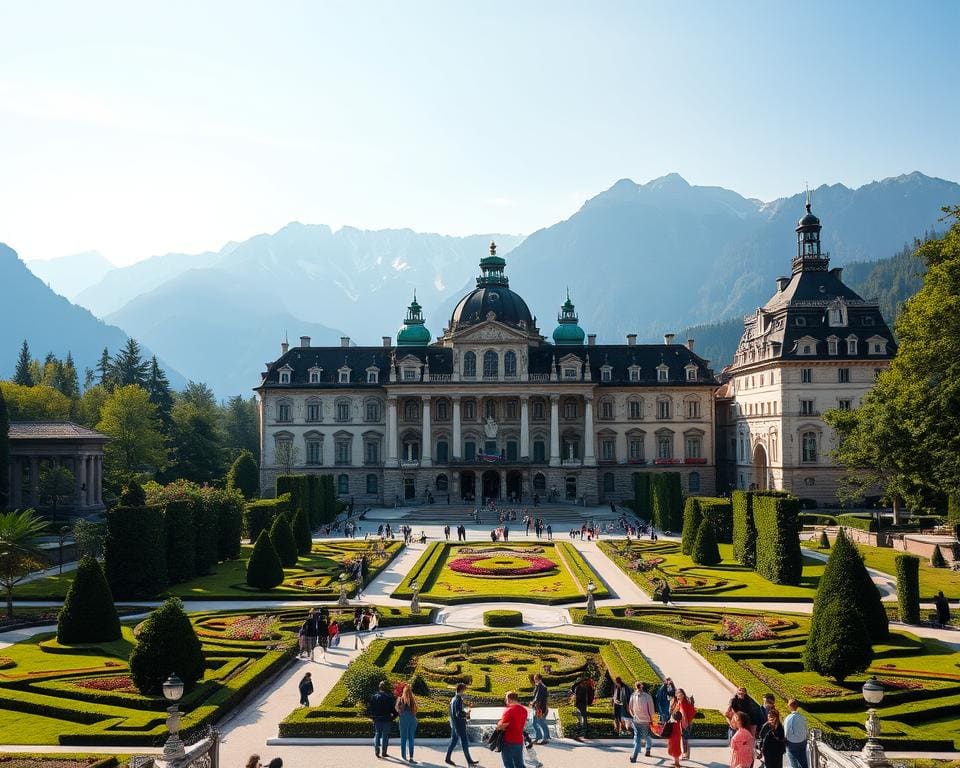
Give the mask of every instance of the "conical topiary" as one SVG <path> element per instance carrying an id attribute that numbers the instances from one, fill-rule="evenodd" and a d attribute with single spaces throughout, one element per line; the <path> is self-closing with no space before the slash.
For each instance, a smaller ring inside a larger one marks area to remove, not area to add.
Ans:
<path id="1" fill-rule="evenodd" d="M 301 508 L 294 514 L 292 526 L 295 542 L 299 556 L 306 556 L 310 554 L 312 546 L 312 537 L 307 510 Z"/>
<path id="2" fill-rule="evenodd" d="M 703 519 L 700 524 L 691 554 L 692 561 L 700 565 L 711 566 L 716 565 L 722 561 L 718 548 L 714 526 L 709 520 Z"/>
<path id="3" fill-rule="evenodd" d="M 818 549 L 830 549 L 830 543 L 829 538 L 825 530 L 821 530 L 818 545 Z"/>
<path id="4" fill-rule="evenodd" d="M 137 689 L 144 695 L 159 695 L 162 691 L 162 683 L 172 674 L 176 674 L 189 689 L 203 677 L 206 664 L 200 641 L 178 598 L 170 598 L 154 611 L 140 627 L 137 637 L 137 642 L 129 659 L 130 675 Z"/>
<path id="5" fill-rule="evenodd" d="M 822 613 L 819 631 L 815 650 L 811 657 L 811 665 L 807 669 L 841 682 L 850 675 L 867 669 L 873 658 L 873 649 L 865 626 L 855 604 L 843 599 L 835 599 L 828 604 Z"/>
<path id="6" fill-rule="evenodd" d="M 227 476 L 227 490 L 240 490 L 245 499 L 250 500 L 255 498 L 259 490 L 259 473 L 256 461 L 252 454 L 246 450 L 242 450 L 229 469 Z"/>
<path id="7" fill-rule="evenodd" d="M 263 530 L 258 537 L 247 565 L 246 578 L 248 586 L 260 589 L 272 589 L 282 583 L 284 578 L 283 568 L 268 532 Z"/>
<path id="8" fill-rule="evenodd" d="M 937 545 L 934 548 L 930 561 L 931 566 L 937 568 L 946 568 L 946 562 L 940 547 L 941 546 Z"/>
<path id="9" fill-rule="evenodd" d="M 121 628 L 111 591 L 99 563 L 94 557 L 87 555 L 81 559 L 74 578 L 58 616 L 57 639 L 62 644 L 94 643 L 117 640 L 121 637 Z"/>
<path id="10" fill-rule="evenodd" d="M 289 521 L 285 513 L 281 513 L 275 518 L 270 531 L 270 538 L 281 564 L 284 568 L 296 566 L 298 557 L 297 543 L 294 538 Z"/>
<path id="11" fill-rule="evenodd" d="M 681 550 L 683 554 L 690 555 L 692 552 L 702 519 L 702 512 L 699 501 L 696 497 L 688 497 L 684 505 Z"/>

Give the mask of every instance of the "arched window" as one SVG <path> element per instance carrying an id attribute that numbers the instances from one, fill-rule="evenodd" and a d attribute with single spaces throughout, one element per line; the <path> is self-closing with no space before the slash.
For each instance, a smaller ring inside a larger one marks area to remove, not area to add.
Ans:
<path id="1" fill-rule="evenodd" d="M 477 364 L 476 353 L 469 351 L 464 354 L 463 361 L 463 376 L 475 377 Z"/>
<path id="2" fill-rule="evenodd" d="M 697 472 L 691 472 L 689 475 L 688 484 L 689 490 L 691 493 L 700 491 L 700 474 Z"/>
<path id="3" fill-rule="evenodd" d="M 405 420 L 416 420 L 419 416 L 419 404 L 417 400 L 409 399 L 404 402 L 404 416 Z"/>
<path id="4" fill-rule="evenodd" d="M 378 480 L 377 475 L 372 473 L 366 475 L 366 490 L 367 494 L 378 494 Z"/>
<path id="5" fill-rule="evenodd" d="M 815 432 L 810 431 L 802 433 L 802 462 L 817 462 L 817 436 Z"/>
<path id="6" fill-rule="evenodd" d="M 541 492 L 546 490 L 546 479 L 543 473 L 536 473 L 533 478 L 533 487 L 534 491 L 541 491 Z"/>
<path id="7" fill-rule="evenodd" d="M 348 495 L 350 491 L 349 486 L 349 476 L 346 474 L 340 474 L 337 478 L 337 491 L 338 495 Z"/>
<path id="8" fill-rule="evenodd" d="M 439 474 L 436 478 L 435 483 L 435 487 L 438 492 L 447 492 L 449 487 L 448 478 L 446 474 Z"/>
<path id="9" fill-rule="evenodd" d="M 615 478 L 613 472 L 608 472 L 603 474 L 603 493 L 613 493 L 615 486 Z"/>
<path id="10" fill-rule="evenodd" d="M 484 353 L 483 360 L 483 376 L 486 378 L 492 378 L 497 377 L 499 369 L 499 363 L 497 354 L 494 350 L 489 350 Z"/>
<path id="11" fill-rule="evenodd" d="M 517 376 L 517 362 L 516 353 L 512 351 L 507 351 L 504 356 L 504 372 L 505 376 Z"/>

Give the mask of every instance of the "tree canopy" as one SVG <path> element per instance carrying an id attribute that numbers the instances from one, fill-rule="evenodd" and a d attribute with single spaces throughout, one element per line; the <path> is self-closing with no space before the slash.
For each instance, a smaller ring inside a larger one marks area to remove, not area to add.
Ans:
<path id="1" fill-rule="evenodd" d="M 168 463 L 167 451 L 156 417 L 156 406 L 150 402 L 148 392 L 135 384 L 116 388 L 104 402 L 100 421 L 97 425 L 97 430 L 111 437 L 105 448 L 106 470 L 118 478 L 125 478 L 136 472 L 146 469 L 163 469 Z"/>

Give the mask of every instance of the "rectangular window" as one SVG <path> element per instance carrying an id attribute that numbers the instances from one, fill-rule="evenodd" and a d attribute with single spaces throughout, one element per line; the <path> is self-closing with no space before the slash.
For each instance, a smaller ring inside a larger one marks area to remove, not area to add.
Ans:
<path id="1" fill-rule="evenodd" d="M 338 422 L 345 422 L 350 421 L 351 416 L 350 411 L 350 402 L 338 402 L 336 406 L 337 418 L 336 416 Z"/>
<path id="2" fill-rule="evenodd" d="M 564 403 L 564 418 L 569 419 L 573 419 L 577 417 L 577 403 L 571 400 Z"/>
<path id="3" fill-rule="evenodd" d="M 437 401 L 436 407 L 437 419 L 441 421 L 444 421 L 448 419 L 448 406 L 446 400 L 441 399 Z"/>
<path id="4" fill-rule="evenodd" d="M 475 419 L 475 402 L 471 400 L 468 400 L 463 402 L 462 406 L 463 410 L 463 416 L 465 420 L 469 420 L 471 421 Z"/>
<path id="5" fill-rule="evenodd" d="M 378 480 L 376 474 L 368 474 L 366 477 L 366 490 L 367 494 L 376 494 L 378 491 Z"/>
<path id="6" fill-rule="evenodd" d="M 436 459 L 437 463 L 444 464 L 448 463 L 448 444 L 446 440 L 441 440 L 437 442 L 436 449 Z"/>
<path id="7" fill-rule="evenodd" d="M 601 443 L 601 459 L 608 461 L 612 461 L 616 459 L 615 443 L 615 439 L 604 439 Z"/>
<path id="8" fill-rule="evenodd" d="M 659 368 L 657 374 L 657 380 L 660 382 L 665 382 L 669 380 L 669 373 L 668 369 L 663 368 Z"/>
<path id="9" fill-rule="evenodd" d="M 535 441 L 533 446 L 534 450 L 534 454 L 533 458 L 534 462 L 542 463 L 542 462 L 546 461 L 546 453 L 544 441 Z"/>
<path id="10" fill-rule="evenodd" d="M 657 459 L 671 459 L 673 454 L 673 444 L 672 435 L 662 435 L 657 437 Z"/>
<path id="11" fill-rule="evenodd" d="M 292 421 L 291 414 L 291 408 L 289 404 L 285 403 L 281 403 L 278 407 L 277 416 L 277 421 L 282 422 L 288 422 Z"/>
<path id="12" fill-rule="evenodd" d="M 814 400 L 801 400 L 800 403 L 801 407 L 800 409 L 801 415 L 813 415 L 815 411 L 814 410 Z"/>
<path id="13" fill-rule="evenodd" d="M 351 451 L 352 441 L 348 439 L 339 439 L 336 441 L 335 452 L 335 462 L 339 465 L 349 465 L 351 462 Z"/>
<path id="14" fill-rule="evenodd" d="M 838 354 L 838 343 L 836 339 L 828 340 L 828 352 L 830 355 L 834 355 Z"/>
<path id="15" fill-rule="evenodd" d="M 464 456 L 465 460 L 470 461 L 475 460 L 476 456 L 476 444 L 473 440 L 469 440 L 464 442 Z"/>
<path id="16" fill-rule="evenodd" d="M 279 383 L 286 384 L 290 383 L 290 373 L 285 371 L 281 371 L 279 375 Z"/>
<path id="17" fill-rule="evenodd" d="M 601 403 L 601 409 L 600 418 L 606 420 L 612 420 L 614 417 L 614 403 L 608 400 L 606 400 Z"/>
<path id="18" fill-rule="evenodd" d="M 640 379 L 640 370 L 637 368 L 631 368 L 629 371 L 629 380 L 632 382 L 638 382 Z"/>
<path id="19" fill-rule="evenodd" d="M 544 402 L 540 400 L 536 400 L 534 403 L 533 412 L 535 420 L 545 420 L 545 406 Z"/>
<path id="20" fill-rule="evenodd" d="M 700 405 L 700 400 L 688 400 L 687 403 L 687 418 L 700 418 L 701 414 Z"/>
<path id="21" fill-rule="evenodd" d="M 374 422 L 379 421 L 380 416 L 379 413 L 379 405 L 375 402 L 368 402 L 365 409 L 367 422 Z"/>
<path id="22" fill-rule="evenodd" d="M 697 459 L 701 458 L 701 437 L 688 437 L 685 442 L 685 457 L 688 459 Z"/>
<path id="23" fill-rule="evenodd" d="M 689 382 L 695 382 L 698 378 L 697 373 L 697 369 L 693 368 L 689 368 L 686 372 L 686 380 Z"/>
<path id="24" fill-rule="evenodd" d="M 319 372 L 311 371 L 310 374 L 310 383 L 320 383 L 320 376 Z"/>
<path id="25" fill-rule="evenodd" d="M 838 403 L 838 409 L 842 411 L 851 411 L 851 400 L 847 399 L 841 399 Z"/>
<path id="26" fill-rule="evenodd" d="M 629 441 L 629 458 L 635 461 L 644 459 L 643 441 L 642 438 L 631 438 Z"/>
<path id="27" fill-rule="evenodd" d="M 519 455 L 518 442 L 514 440 L 508 440 L 506 444 L 506 457 L 508 461 L 517 461 Z"/>
<path id="28" fill-rule="evenodd" d="M 605 367 L 601 369 L 601 381 L 606 382 L 610 382 L 612 378 L 612 372 L 610 368 Z"/>
<path id="29" fill-rule="evenodd" d="M 847 339 L 847 355 L 856 355 L 857 353 L 858 344 L 856 339 Z"/>
<path id="30" fill-rule="evenodd" d="M 801 371 L 801 383 L 812 383 L 812 368 L 802 368 Z"/>
<path id="31" fill-rule="evenodd" d="M 850 383 L 850 368 L 838 368 L 838 383 Z"/>
<path id="32" fill-rule="evenodd" d="M 318 465 L 322 463 L 322 442 L 318 440 L 307 440 L 307 459 L 306 463 L 312 465 Z"/>
<path id="33" fill-rule="evenodd" d="M 321 407 L 320 403 L 312 402 L 307 404 L 307 421 L 314 422 L 320 421 L 320 417 Z"/>
<path id="34" fill-rule="evenodd" d="M 518 402 L 513 400 L 508 400 L 506 407 L 506 418 L 509 420 L 516 420 L 518 417 Z"/>
<path id="35" fill-rule="evenodd" d="M 563 379 L 576 379 L 576 369 L 572 367 L 564 367 L 563 370 Z"/>
<path id="36" fill-rule="evenodd" d="M 338 379 L 339 383 L 350 383 L 350 372 L 345 370 L 339 372 L 339 377 Z"/>
<path id="37" fill-rule="evenodd" d="M 413 368 L 408 367 L 403 369 L 403 381 L 417 381 L 417 370 Z"/>
<path id="38" fill-rule="evenodd" d="M 367 383 L 372 384 L 378 383 L 378 371 L 367 371 Z M 372 475 L 367 477 L 372 477 L 374 482 L 374 487 L 376 484 L 376 476 Z M 374 489 L 373 493 L 377 492 Z"/>
<path id="39" fill-rule="evenodd" d="M 364 458 L 365 464 L 374 465 L 379 463 L 379 442 L 374 440 L 370 440 L 364 442 Z"/>
<path id="40" fill-rule="evenodd" d="M 629 404 L 629 409 L 630 419 L 638 420 L 642 418 L 642 403 L 637 400 L 632 400 Z"/>
<path id="41" fill-rule="evenodd" d="M 671 404 L 669 400 L 659 400 L 657 403 L 657 419 L 671 419 Z"/>

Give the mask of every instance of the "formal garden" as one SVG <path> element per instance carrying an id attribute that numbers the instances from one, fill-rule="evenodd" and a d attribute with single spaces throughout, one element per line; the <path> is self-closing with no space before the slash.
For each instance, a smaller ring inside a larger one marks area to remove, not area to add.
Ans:
<path id="1" fill-rule="evenodd" d="M 393 598 L 408 599 L 413 595 L 412 584 L 416 583 L 423 600 L 446 604 L 473 602 L 522 600 L 548 604 L 571 602 L 584 598 L 592 582 L 596 598 L 609 598 L 609 593 L 597 574 L 572 544 L 561 542 L 514 543 L 510 542 L 457 544 L 445 542 L 432 543 L 393 593 Z"/>

